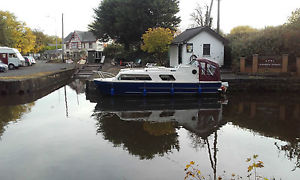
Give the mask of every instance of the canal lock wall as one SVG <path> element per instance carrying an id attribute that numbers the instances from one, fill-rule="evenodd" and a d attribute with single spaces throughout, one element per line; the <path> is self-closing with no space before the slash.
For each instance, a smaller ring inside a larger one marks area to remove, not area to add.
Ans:
<path id="1" fill-rule="evenodd" d="M 57 71 L 59 72 L 54 72 L 48 75 L 41 76 L 32 78 L 20 79 L 16 79 L 0 80 L 0 94 L 1 96 L 10 95 L 21 95 L 35 93 L 49 89 L 53 89 L 53 87 L 62 86 L 60 85 L 64 84 L 72 79 L 73 75 L 74 75 L 75 69 L 66 69 L 68 70 Z"/>
<path id="2" fill-rule="evenodd" d="M 228 82 L 229 84 L 228 92 L 249 92 L 253 93 L 262 92 L 300 92 L 300 79 L 298 78 L 252 78 L 254 79 L 249 78 L 247 79 L 223 79 L 222 81 Z"/>

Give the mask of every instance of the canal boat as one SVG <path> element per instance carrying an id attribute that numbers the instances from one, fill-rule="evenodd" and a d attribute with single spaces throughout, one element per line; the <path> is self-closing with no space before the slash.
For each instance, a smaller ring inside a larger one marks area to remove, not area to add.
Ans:
<path id="1" fill-rule="evenodd" d="M 218 64 L 206 59 L 197 59 L 192 61 L 186 65 L 181 65 L 171 68 L 157 66 L 140 69 L 129 68 L 123 69 L 115 76 L 105 77 L 105 75 L 111 75 L 101 71 L 98 72 L 100 78 L 94 79 L 94 83 L 99 90 L 101 94 L 108 95 L 120 95 L 137 94 L 141 95 L 156 94 L 168 94 L 172 95 L 179 94 L 214 94 L 225 93 L 228 86 L 228 83 L 221 81 L 220 74 L 220 69 Z"/>

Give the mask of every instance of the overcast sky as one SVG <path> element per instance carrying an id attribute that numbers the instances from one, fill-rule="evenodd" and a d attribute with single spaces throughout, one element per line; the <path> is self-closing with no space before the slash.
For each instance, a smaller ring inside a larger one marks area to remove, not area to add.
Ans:
<path id="1" fill-rule="evenodd" d="M 10 0 L 1 2 L 0 10 L 13 12 L 17 16 L 18 20 L 25 22 L 30 28 L 42 30 L 45 34 L 61 36 L 61 14 L 64 13 L 64 24 L 65 22 L 64 36 L 75 30 L 87 30 L 87 25 L 93 21 L 93 8 L 97 8 L 101 0 L 86 0 L 82 1 L 66 0 L 53 0 L 49 1 L 33 0 Z M 274 26 L 282 24 L 286 21 L 291 12 L 300 7 L 300 0 L 225 0 L 221 0 L 221 19 L 220 27 L 225 33 L 229 33 L 232 28 L 241 25 L 249 25 L 256 28 L 262 28 L 266 26 Z M 202 4 L 209 3 L 210 0 L 180 0 L 180 11 L 178 16 L 180 16 L 182 21 L 179 27 L 182 31 L 189 27 L 190 24 L 192 24 L 190 15 L 193 11 L 198 3 Z M 214 23 L 213 26 L 216 26 L 217 8 L 217 0 L 214 0 L 213 10 L 212 15 L 214 19 Z"/>

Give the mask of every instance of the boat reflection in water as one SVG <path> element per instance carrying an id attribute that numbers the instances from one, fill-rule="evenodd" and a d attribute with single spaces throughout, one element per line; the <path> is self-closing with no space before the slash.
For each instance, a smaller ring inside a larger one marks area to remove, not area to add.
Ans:
<path id="1" fill-rule="evenodd" d="M 217 98 L 200 98 L 198 99 L 194 97 L 176 98 L 163 98 L 159 97 L 147 98 L 140 98 L 136 99 L 128 97 L 121 97 L 115 98 L 107 97 L 99 100 L 95 109 L 94 115 L 98 121 L 98 133 L 102 133 L 105 139 L 108 140 L 117 146 L 122 146 L 129 151 L 130 154 L 136 155 L 143 159 L 149 159 L 154 158 L 156 154 L 163 155 L 174 150 L 179 151 L 178 130 L 182 127 L 202 138 L 205 139 L 225 123 L 222 122 L 222 102 Z"/>

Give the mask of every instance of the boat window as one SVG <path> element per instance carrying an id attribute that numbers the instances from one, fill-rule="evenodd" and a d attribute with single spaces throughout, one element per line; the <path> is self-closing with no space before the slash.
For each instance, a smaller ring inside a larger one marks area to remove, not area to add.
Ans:
<path id="1" fill-rule="evenodd" d="M 172 75 L 159 75 L 160 78 L 164 81 L 175 81 L 175 77 Z"/>
<path id="2" fill-rule="evenodd" d="M 213 76 L 215 74 L 216 70 L 216 66 L 214 66 L 214 65 L 202 62 L 201 63 L 201 75 L 208 75 Z"/>
<path id="3" fill-rule="evenodd" d="M 162 114 L 161 112 L 159 116 L 162 117 L 167 117 L 174 116 L 175 112 L 176 111 L 163 111 Z"/>
<path id="4" fill-rule="evenodd" d="M 119 76 L 118 79 L 121 80 L 142 80 L 147 81 L 152 80 L 150 76 L 146 74 L 123 74 Z"/>
<path id="5" fill-rule="evenodd" d="M 200 63 L 201 67 L 201 75 L 206 75 L 205 64 L 206 63 L 202 62 Z"/>
<path id="6" fill-rule="evenodd" d="M 207 73 L 210 75 L 214 75 L 216 70 L 216 67 L 215 66 L 211 64 L 207 64 Z"/>

